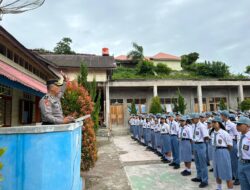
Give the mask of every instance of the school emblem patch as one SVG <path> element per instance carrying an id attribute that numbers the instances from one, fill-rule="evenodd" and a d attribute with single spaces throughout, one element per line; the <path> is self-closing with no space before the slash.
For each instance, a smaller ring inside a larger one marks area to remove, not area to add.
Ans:
<path id="1" fill-rule="evenodd" d="M 199 131 L 195 131 L 197 132 L 194 134 L 199 135 Z"/>
<path id="2" fill-rule="evenodd" d="M 222 144 L 222 140 L 220 138 L 218 141 L 219 144 Z"/>
<path id="3" fill-rule="evenodd" d="M 183 133 L 183 136 L 186 136 L 186 133 Z"/>
<path id="4" fill-rule="evenodd" d="M 248 151 L 249 149 L 249 145 L 243 145 L 243 150 L 244 150 Z"/>

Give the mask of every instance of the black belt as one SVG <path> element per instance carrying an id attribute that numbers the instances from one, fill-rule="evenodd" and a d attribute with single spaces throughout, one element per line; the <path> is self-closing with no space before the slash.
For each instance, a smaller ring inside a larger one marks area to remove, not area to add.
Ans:
<path id="1" fill-rule="evenodd" d="M 227 149 L 227 147 L 216 147 L 216 149 Z"/>
<path id="2" fill-rule="evenodd" d="M 55 125 L 55 123 L 47 122 L 42 122 L 42 125 Z"/>
<path id="3" fill-rule="evenodd" d="M 194 144 L 203 144 L 205 142 L 194 142 Z"/>
<path id="4" fill-rule="evenodd" d="M 250 160 L 244 159 L 243 159 L 238 160 L 242 163 L 247 164 L 245 163 L 250 163 Z"/>
<path id="5" fill-rule="evenodd" d="M 188 141 L 192 139 L 185 138 L 181 138 L 182 141 Z"/>
<path id="6" fill-rule="evenodd" d="M 169 135 L 169 133 L 160 133 L 163 135 Z"/>
<path id="7" fill-rule="evenodd" d="M 178 135 L 172 134 L 170 135 L 172 136 L 176 136 Z"/>

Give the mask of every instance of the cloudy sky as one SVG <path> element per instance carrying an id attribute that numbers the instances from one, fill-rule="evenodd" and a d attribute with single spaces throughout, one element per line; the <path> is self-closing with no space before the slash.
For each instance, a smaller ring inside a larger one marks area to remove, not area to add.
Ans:
<path id="1" fill-rule="evenodd" d="M 101 47 L 109 47 L 110 53 L 115 55 L 126 54 L 131 48 L 131 43 L 136 42 L 144 47 L 145 55 L 150 56 L 160 52 L 164 52 L 179 56 L 185 54 L 195 51 L 199 53 L 201 60 L 217 60 L 225 62 L 229 65 L 232 72 L 236 73 L 243 72 L 246 65 L 250 65 L 249 57 L 250 55 L 250 0 L 244 0 L 239 1 L 233 0 L 59 0 L 46 0 L 45 4 L 41 7 L 35 10 L 17 15 L 4 15 L 3 19 L 0 23 L 4 27 L 28 48 L 43 48 L 51 50 L 54 48 L 56 43 L 64 37 L 69 37 L 73 40 L 72 49 L 80 53 L 88 53 L 101 54 Z"/>

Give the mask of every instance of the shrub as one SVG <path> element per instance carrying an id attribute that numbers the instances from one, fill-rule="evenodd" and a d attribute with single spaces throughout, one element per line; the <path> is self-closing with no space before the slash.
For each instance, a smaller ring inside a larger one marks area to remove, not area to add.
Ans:
<path id="1" fill-rule="evenodd" d="M 62 100 L 62 106 L 65 115 L 69 115 L 70 114 L 76 117 L 79 117 L 90 114 L 93 112 L 93 108 L 94 104 L 91 99 L 88 92 L 83 86 L 74 81 L 71 82 L 67 82 L 67 87 L 65 92 L 64 97 Z M 94 128 L 94 123 L 92 119 L 93 118 L 88 118 L 85 122 L 82 134 L 82 143 L 81 164 L 81 169 L 85 171 L 89 170 L 92 166 L 93 167 L 97 159 L 97 153 L 96 138 Z"/>
<path id="2" fill-rule="evenodd" d="M 181 112 L 179 113 L 184 114 L 186 109 L 185 99 L 184 98 L 181 94 L 179 89 L 178 89 L 177 93 L 178 99 L 177 97 L 177 102 L 174 102 L 174 111 L 177 112 Z"/>
<path id="3" fill-rule="evenodd" d="M 133 98 L 133 100 L 130 107 L 130 116 L 132 114 L 136 115 L 137 113 L 136 104 L 135 106 L 135 101 Z"/>
<path id="4" fill-rule="evenodd" d="M 155 69 L 157 73 L 158 74 L 162 74 L 169 75 L 171 72 L 172 71 L 171 68 L 169 68 L 166 64 L 160 63 L 159 62 L 156 66 L 156 69 Z"/>
<path id="5" fill-rule="evenodd" d="M 242 111 L 246 111 L 250 110 L 250 99 L 246 99 L 240 103 L 240 108 Z"/>
<path id="6" fill-rule="evenodd" d="M 145 60 L 141 61 L 137 66 L 137 70 L 138 74 L 145 75 L 154 75 L 155 73 L 155 67 L 153 63 L 153 62 Z"/>
<path id="7" fill-rule="evenodd" d="M 219 106 L 220 110 L 226 110 L 227 108 L 226 104 L 225 103 L 224 99 L 220 99 Z"/>
<path id="8" fill-rule="evenodd" d="M 153 97 L 151 101 L 150 109 L 150 113 L 157 114 L 158 113 L 162 113 L 162 107 L 161 106 L 160 99 L 157 95 L 156 97 Z"/>
<path id="9" fill-rule="evenodd" d="M 5 153 L 6 149 L 7 148 L 0 148 L 0 157 Z M 0 174 L 0 182 L 3 181 L 3 177 L 1 173 Z M 3 167 L 3 163 L 0 162 L 0 169 L 1 171 Z"/>

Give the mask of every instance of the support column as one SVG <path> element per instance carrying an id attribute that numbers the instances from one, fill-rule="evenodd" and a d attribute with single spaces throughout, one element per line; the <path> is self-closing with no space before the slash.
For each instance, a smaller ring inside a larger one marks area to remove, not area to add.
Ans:
<path id="1" fill-rule="evenodd" d="M 158 90 L 157 85 L 154 85 L 153 88 L 153 94 L 154 98 L 156 96 L 158 96 Z"/>
<path id="2" fill-rule="evenodd" d="M 201 85 L 198 85 L 197 87 L 197 91 L 198 105 L 198 111 L 201 113 L 203 111 L 203 107 L 202 94 L 202 89 Z"/>
<path id="3" fill-rule="evenodd" d="M 241 102 L 245 99 L 244 98 L 243 86 L 241 83 L 238 87 L 238 90 L 239 102 Z"/>
<path id="4" fill-rule="evenodd" d="M 110 112 L 110 98 L 109 89 L 109 85 L 107 81 L 105 88 L 105 106 L 106 104 L 105 109 L 106 107 L 105 112 L 105 123 L 108 128 L 109 126 L 109 120 L 110 116 L 109 118 Z"/>

